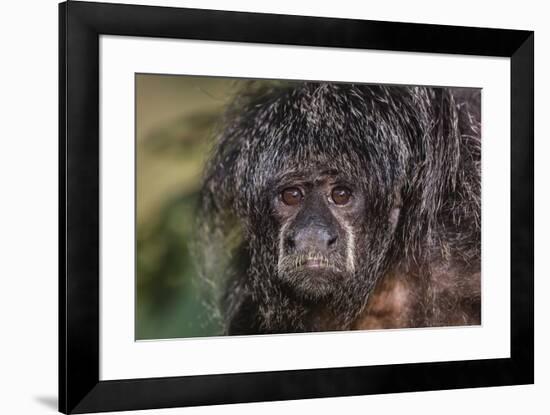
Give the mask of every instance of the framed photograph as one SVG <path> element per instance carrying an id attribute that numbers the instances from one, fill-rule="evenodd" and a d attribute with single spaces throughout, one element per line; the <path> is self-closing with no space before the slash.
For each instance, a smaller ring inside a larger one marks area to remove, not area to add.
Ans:
<path id="1" fill-rule="evenodd" d="M 534 32 L 524 31 L 69 1 L 60 5 L 60 155 L 59 410 L 65 414 L 525 384 L 534 383 L 533 232 L 533 174 Z"/>

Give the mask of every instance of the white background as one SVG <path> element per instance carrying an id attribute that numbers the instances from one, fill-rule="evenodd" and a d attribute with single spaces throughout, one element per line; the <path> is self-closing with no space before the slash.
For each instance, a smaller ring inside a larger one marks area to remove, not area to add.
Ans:
<path id="1" fill-rule="evenodd" d="M 0 367 L 2 371 L 0 408 L 2 413 L 13 414 L 55 413 L 57 389 L 57 6 L 55 1 L 31 0 L 2 4 L 3 21 L 1 26 L 2 52 L 0 103 L 1 125 L 0 179 L 2 186 L 2 200 L 0 216 L 0 305 L 2 344 Z M 550 35 L 544 1 L 471 1 L 451 2 L 394 0 L 369 4 L 352 0 L 299 2 L 292 0 L 272 2 L 198 0 L 194 1 L 148 2 L 196 7 L 401 21 L 529 29 L 536 30 L 536 112 L 535 117 L 537 190 L 536 277 L 536 386 L 527 386 L 375 396 L 149 411 L 143 413 L 175 414 L 266 413 L 340 412 L 433 413 L 461 414 L 465 412 L 509 414 L 516 413 L 547 413 L 550 384 L 550 336 L 547 329 L 550 306 L 545 296 L 550 290 L 548 267 L 545 263 L 548 227 L 546 183 L 549 175 L 547 157 L 550 153 L 546 123 L 548 110 L 550 61 L 549 48 Z"/>

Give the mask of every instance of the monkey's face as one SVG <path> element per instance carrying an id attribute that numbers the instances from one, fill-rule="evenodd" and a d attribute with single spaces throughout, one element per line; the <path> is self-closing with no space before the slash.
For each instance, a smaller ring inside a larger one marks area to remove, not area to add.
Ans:
<path id="1" fill-rule="evenodd" d="M 359 233 L 365 205 L 363 191 L 333 171 L 316 172 L 294 175 L 285 179 L 276 187 L 273 199 L 273 211 L 279 224 L 277 273 L 282 282 L 301 297 L 314 300 L 326 297 L 354 277 L 357 261 L 356 239 Z"/>

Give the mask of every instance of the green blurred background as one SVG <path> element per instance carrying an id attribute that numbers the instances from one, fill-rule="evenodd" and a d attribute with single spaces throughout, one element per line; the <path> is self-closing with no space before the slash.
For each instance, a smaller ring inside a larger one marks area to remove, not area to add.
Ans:
<path id="1" fill-rule="evenodd" d="M 192 258 L 190 243 L 195 239 L 193 233 L 195 216 L 194 211 L 203 168 L 218 121 L 227 102 L 239 82 L 231 79 L 206 77 L 136 74 L 137 206 L 136 331 L 136 340 L 221 335 L 221 326 L 213 318 L 202 297 L 195 264 Z"/>

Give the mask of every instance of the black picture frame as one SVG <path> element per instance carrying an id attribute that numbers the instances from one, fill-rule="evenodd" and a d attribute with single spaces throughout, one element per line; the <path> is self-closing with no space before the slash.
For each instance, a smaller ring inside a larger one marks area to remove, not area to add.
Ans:
<path id="1" fill-rule="evenodd" d="M 534 86 L 534 32 L 525 31 L 248 13 L 71 1 L 59 4 L 59 265 L 59 410 L 64 413 L 77 413 L 326 397 L 524 384 L 534 383 L 534 288 L 533 275 L 534 253 L 534 172 L 533 168 Z M 99 320 L 99 191 L 99 35 L 118 35 L 347 48 L 509 57 L 511 65 L 511 358 L 265 372 L 99 381 Z"/>

